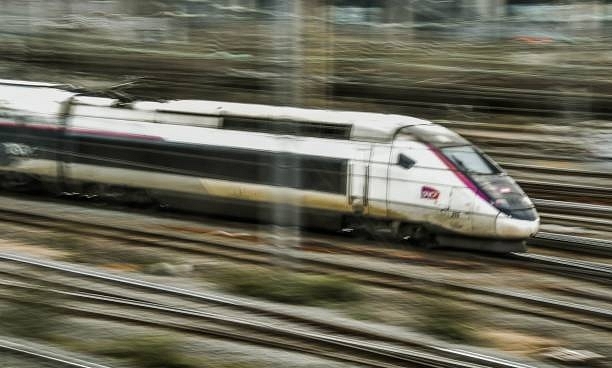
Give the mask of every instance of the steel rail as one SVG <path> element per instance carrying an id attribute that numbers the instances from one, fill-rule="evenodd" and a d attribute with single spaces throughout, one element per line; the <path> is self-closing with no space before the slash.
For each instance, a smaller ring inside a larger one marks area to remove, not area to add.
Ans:
<path id="1" fill-rule="evenodd" d="M 69 312 L 73 315 L 83 315 L 90 317 L 127 322 L 197 334 L 223 338 L 230 340 L 296 351 L 358 364 L 365 364 L 373 367 L 388 368 L 397 366 L 360 358 L 352 354 L 365 352 L 386 358 L 394 357 L 379 351 L 375 348 L 367 350 L 352 346 L 348 343 L 344 343 L 341 339 L 330 342 L 319 336 L 300 330 L 281 328 L 272 325 L 246 319 L 226 316 L 219 314 L 149 302 L 89 293 L 67 292 L 59 290 L 45 289 L 47 293 L 52 293 L 81 302 L 111 305 L 132 309 L 137 309 L 138 313 L 102 311 L 98 308 L 82 307 L 64 304 L 50 306 L 58 310 Z M 142 317 L 140 311 L 146 311 L 174 317 L 186 318 L 192 320 L 188 323 L 165 320 L 161 318 Z M 308 342 L 313 345 L 340 345 L 345 350 L 351 350 L 351 354 L 342 353 L 338 355 L 320 346 L 312 347 L 301 344 L 297 340 Z M 213 323 L 213 326 L 198 326 L 193 323 L 195 319 Z M 31 290 L 30 286 L 8 285 L 10 289 Z M 0 295 L 0 297 L 19 303 L 23 302 L 9 296 Z M 42 305 L 45 303 L 29 301 L 29 304 Z M 239 329 L 238 332 L 226 329 L 227 327 Z"/>
<path id="2" fill-rule="evenodd" d="M 543 247 L 567 250 L 575 252 L 612 256 L 612 241 L 608 240 L 591 238 L 545 232 L 538 232 L 534 237 L 528 240 L 527 245 L 534 246 Z"/>
<path id="3" fill-rule="evenodd" d="M 466 352 L 460 355 L 454 353 L 452 349 L 439 347 L 439 351 L 450 357 L 435 355 L 425 351 L 420 351 L 403 347 L 386 345 L 370 340 L 366 342 L 352 337 L 344 337 L 322 332 L 314 332 L 297 329 L 279 327 L 271 324 L 248 320 L 244 318 L 230 317 L 215 313 L 186 308 L 181 308 L 157 303 L 141 302 L 115 297 L 76 293 L 62 293 L 63 295 L 75 297 L 84 300 L 135 308 L 161 313 L 177 317 L 196 318 L 220 324 L 238 328 L 239 332 L 234 335 L 234 339 L 244 339 L 246 329 L 275 336 L 281 336 L 309 342 L 315 344 L 323 344 L 325 348 L 330 347 L 342 349 L 342 360 L 363 364 L 370 364 L 376 366 L 387 367 L 388 364 L 378 364 L 374 361 L 365 361 L 356 358 L 353 354 L 363 354 L 367 357 L 372 356 L 377 359 L 397 361 L 402 364 L 409 363 L 427 367 L 464 367 L 468 368 L 485 367 L 528 367 L 530 366 L 476 353 Z M 297 350 L 296 346 L 284 339 L 284 347 L 292 347 Z M 455 355 L 468 361 L 462 361 L 451 357 Z M 266 340 L 257 338 L 256 342 L 261 342 Z M 317 355 L 327 356 L 317 351 Z M 478 360 L 480 364 L 472 362 Z M 256 339 L 248 339 L 249 342 Z M 430 344 L 427 348 L 433 348 Z M 231 336 L 230 332 L 225 335 Z M 164 322 L 159 323 L 163 326 Z"/>
<path id="4" fill-rule="evenodd" d="M 543 264 L 544 265 L 551 265 L 561 267 L 562 271 L 565 267 L 565 271 L 574 272 L 575 269 L 579 269 L 586 273 L 599 276 L 601 275 L 612 278 L 612 265 L 608 264 L 599 263 L 570 259 L 548 255 L 528 253 L 513 253 L 512 257 L 516 259 L 526 260 L 530 262 Z"/>
<path id="5" fill-rule="evenodd" d="M 599 272 L 604 272 L 608 274 L 612 274 L 612 264 L 572 259 L 548 255 L 538 254 L 528 254 L 526 253 L 521 256 L 525 256 L 543 261 L 544 262 L 562 262 L 566 263 L 571 266 Z"/>
<path id="6" fill-rule="evenodd" d="M 472 112 L 515 114 L 521 114 L 535 116 L 553 117 L 559 115 L 559 109 L 557 108 L 520 107 L 480 104 L 472 103 L 474 102 L 483 102 L 474 100 L 474 101 L 463 103 L 451 103 L 446 100 L 438 102 L 431 102 L 420 100 L 407 99 L 366 97 L 344 94 L 333 94 L 337 101 L 346 102 L 357 102 L 374 104 L 379 105 L 387 105 L 412 109 L 411 114 L 416 110 L 433 110 L 436 112 L 456 109 L 460 111 L 466 110 Z M 565 112 L 589 118 L 595 117 L 602 118 L 608 118 L 612 117 L 612 113 L 608 112 L 601 112 L 595 113 L 587 111 L 574 110 Z"/>
<path id="7" fill-rule="evenodd" d="M 453 358 L 455 355 L 473 360 L 480 365 L 483 361 L 489 366 L 497 366 L 492 364 L 498 362 L 507 362 L 507 360 L 466 350 L 451 348 L 429 344 L 425 344 L 415 340 L 409 340 L 403 337 L 394 337 L 388 334 L 356 329 L 358 328 L 333 324 L 328 320 L 317 320 L 287 317 L 284 313 L 274 312 L 269 314 L 288 320 L 295 320 L 308 326 L 320 326 L 323 330 L 335 332 L 351 336 L 351 338 L 361 338 L 400 345 L 424 350 L 433 353 L 450 354 Z M 134 305 L 141 303 L 151 305 L 155 308 L 174 308 L 178 310 L 186 310 L 184 308 L 152 302 L 145 298 L 139 298 L 102 291 L 89 287 L 75 286 L 66 282 L 51 281 L 47 278 L 42 280 L 38 277 L 28 276 L 21 272 L 9 272 L 2 270 L 1 272 L 19 279 L 41 282 L 41 284 L 34 286 L 26 286 L 5 281 L 0 281 L 0 286 L 12 288 L 24 288 L 40 290 L 47 292 L 60 293 L 66 296 L 82 296 L 86 298 L 106 298 L 111 304 L 116 300 L 121 300 L 119 304 Z M 196 310 L 196 314 L 202 314 L 200 310 Z M 263 324 L 267 326 L 274 326 L 269 323 Z M 256 309 L 261 315 L 262 309 Z M 499 367 L 504 368 L 508 366 L 504 364 Z M 56 288 L 52 290 L 49 286 Z"/>
<path id="8" fill-rule="evenodd" d="M 597 321 L 572 318 L 565 315 L 557 315 L 544 312 L 539 309 L 532 309 L 518 305 L 511 305 L 505 300 L 501 302 L 484 300 L 467 296 L 465 292 L 468 288 L 459 289 L 460 293 L 455 295 L 444 291 L 438 291 L 430 286 L 441 286 L 437 284 L 431 284 L 429 280 L 420 280 L 425 286 L 402 284 L 398 284 L 393 280 L 386 279 L 380 280 L 375 280 L 371 278 L 359 278 L 358 281 L 380 287 L 420 293 L 437 297 L 448 298 L 487 306 L 508 311 L 512 313 L 528 314 L 548 319 L 552 319 L 604 330 L 611 331 L 612 327 Z M 399 340 L 395 337 L 375 332 L 360 330 L 345 324 L 338 324 L 300 316 L 254 306 L 250 304 L 240 304 L 240 308 L 254 311 L 262 315 L 270 315 L 285 320 L 314 325 L 323 323 L 325 329 L 345 334 L 395 343 L 405 344 L 422 348 L 420 342 L 403 338 Z M 519 301 L 546 307 L 567 310 L 596 317 L 603 317 L 596 310 L 586 310 L 575 304 L 569 307 L 551 299 L 523 299 L 530 296 L 526 294 L 504 294 L 508 298 L 518 298 Z M 61 282 L 44 279 L 43 283 L 45 287 L 52 287 L 65 289 L 110 296 L 114 296 L 114 294 L 82 286 L 78 287 Z M 30 276 L 22 271 L 12 271 L 2 270 L 0 273 L 20 279 L 40 281 L 39 276 Z M 499 293 L 495 293 L 493 289 L 487 290 L 476 290 L 477 293 L 487 296 L 499 297 Z M 212 299 L 197 300 L 227 306 L 224 300 L 218 300 L 214 294 Z M 135 301 L 148 301 L 140 297 L 136 298 L 132 294 L 128 296 L 122 295 L 124 299 Z M 447 285 L 451 290 L 458 285 Z M 354 275 L 347 278 L 355 279 Z M 604 314 L 603 318 L 607 319 Z"/>
<path id="9" fill-rule="evenodd" d="M 498 164 L 504 168 L 513 170 L 518 171 L 526 171 L 543 173 L 548 174 L 567 175 L 584 177 L 593 178 L 597 178 L 612 179 L 612 173 L 608 172 L 594 171 L 583 170 L 577 169 L 561 168 L 557 168 L 542 166 L 525 164 L 521 164 L 502 161 L 498 161 Z"/>
<path id="10" fill-rule="evenodd" d="M 269 258 L 278 256 L 277 252 L 262 246 L 253 247 L 239 244 L 235 242 L 212 241 L 185 235 L 175 235 L 114 226 L 106 224 L 95 224 L 77 220 L 59 219 L 49 216 L 18 211 L 9 211 L 14 215 L 30 215 L 35 218 L 46 220 L 52 220 L 80 226 L 61 226 L 60 229 L 88 235 L 107 237 L 119 240 L 128 240 L 152 246 L 171 248 L 177 250 L 224 257 L 243 262 L 257 262 L 269 264 L 273 261 Z M 387 270 L 360 267 L 344 262 L 340 262 L 303 253 L 288 256 L 292 259 L 302 264 L 317 268 L 323 273 L 336 272 L 348 272 L 348 278 L 385 287 L 393 287 L 405 290 L 413 290 L 414 286 L 400 285 L 394 285 L 397 281 L 418 282 L 449 288 L 457 289 L 476 294 L 484 294 L 506 299 L 512 298 L 533 304 L 542 304 L 542 300 L 533 299 L 527 294 L 520 298 L 515 294 L 510 294 L 494 290 L 472 287 L 468 287 L 464 285 L 391 272 Z M 609 273 L 602 271 L 595 272 L 583 268 L 573 268 L 573 272 L 581 272 L 578 276 L 609 284 L 611 279 Z M 125 232 L 130 236 L 106 235 L 82 230 L 83 226 L 94 226 L 109 230 Z M 521 262 L 515 265 L 522 267 L 530 267 L 557 274 L 561 272 L 550 265 L 543 266 L 532 262 Z M 506 259 L 487 258 L 501 263 L 518 262 L 518 260 Z M 564 307 L 553 301 L 547 306 L 558 309 Z M 567 270 L 568 265 L 561 265 L 564 269 L 562 275 L 566 276 L 571 275 Z M 587 308 L 580 312 L 576 309 L 576 313 L 590 314 L 594 312 Z M 384 279 L 375 281 L 368 280 L 368 275 Z M 58 228 L 56 224 L 44 224 L 51 227 Z M 606 312 L 598 316 L 607 318 Z M 22 222 L 31 225 L 31 220 Z M 190 247 L 184 244 L 191 243 Z"/>
<path id="11" fill-rule="evenodd" d="M 556 214 L 562 214 L 580 216 L 587 216 L 597 218 L 612 219 L 612 206 L 583 203 L 561 201 L 544 199 L 536 199 L 532 199 L 538 210 Z"/>
<path id="12" fill-rule="evenodd" d="M 74 316 L 81 316 L 125 323 L 142 325 L 150 327 L 167 329 L 183 333 L 201 335 L 262 346 L 273 347 L 273 348 L 299 352 L 321 357 L 377 368 L 395 368 L 400 366 L 380 361 L 380 362 L 364 358 L 355 354 L 355 348 L 351 351 L 352 355 L 336 350 L 326 349 L 322 343 L 318 346 L 310 345 L 296 341 L 287 341 L 287 336 L 275 338 L 271 336 L 263 337 L 259 334 L 243 330 L 235 332 L 221 326 L 194 326 L 193 321 L 189 323 L 184 323 L 168 320 L 161 317 L 152 318 L 143 316 L 142 313 L 117 312 L 103 311 L 99 308 L 59 305 L 53 306 L 56 310 L 67 312 Z M 120 300 L 115 299 L 112 304 L 121 304 Z M 158 309 L 162 309 L 160 305 L 150 304 Z M 42 304 L 42 302 L 28 302 L 32 304 Z M 345 350 L 352 350 L 348 346 L 344 346 Z M 11 299 L 0 295 L 0 298 Z M 136 304 L 130 307 L 137 308 Z M 371 355 L 377 354 L 374 350 Z M 172 313 L 165 310 L 166 314 Z M 226 320 L 225 325 L 230 324 Z M 378 352 L 379 357 L 383 354 Z M 440 367 L 447 367 L 445 364 Z"/>
<path id="13" fill-rule="evenodd" d="M 534 180 L 522 179 L 524 180 L 518 180 L 519 184 L 528 192 L 546 193 L 565 194 L 571 196 L 581 196 L 589 198 L 601 199 L 612 200 L 612 187 L 588 186 L 576 184 L 553 182 L 549 182 Z"/>
<path id="14" fill-rule="evenodd" d="M 34 225 L 62 230 L 84 235 L 102 237 L 120 241 L 130 241 L 150 246 L 170 248 L 177 250 L 223 257 L 245 262 L 244 256 L 236 256 L 233 252 L 247 253 L 251 258 L 249 262 L 266 264 L 270 263 L 269 257 L 279 256 L 271 250 L 260 247 L 252 247 L 238 244 L 234 242 L 206 240 L 193 236 L 178 234 L 168 234 L 164 232 L 138 229 L 131 227 L 118 226 L 73 219 L 61 218 L 12 209 L 0 209 L 0 220 L 30 225 L 34 222 L 30 218 L 35 218 Z M 564 270 L 566 276 L 573 276 L 607 284 L 612 283 L 612 273 L 602 271 L 594 272 L 581 267 L 576 267 L 568 273 L 568 264 L 559 264 Z M 315 263 L 334 269 L 338 264 L 330 260 L 323 262 L 319 260 Z M 303 262 L 314 262 L 305 258 L 306 255 L 294 254 L 290 257 Z M 550 267 L 533 267 L 539 270 L 551 272 L 558 274 L 558 270 Z M 108 233 L 108 231 L 123 233 L 127 235 Z M 536 266 L 533 262 L 522 265 L 522 267 L 529 265 Z M 29 218 L 20 220 L 20 216 Z M 358 250 L 350 252 L 358 254 Z M 97 230 L 86 229 L 93 227 Z"/>
<path id="15" fill-rule="evenodd" d="M 357 83 L 340 83 L 336 81 L 342 77 L 336 72 L 331 85 L 333 95 L 343 97 L 352 101 L 369 98 L 384 103 L 391 103 L 399 106 L 413 104 L 418 100 L 425 104 L 429 101 L 441 101 L 439 104 L 445 107 L 450 106 L 477 108 L 479 104 L 483 110 L 504 110 L 537 113 L 547 115 L 556 115 L 560 113 L 581 112 L 585 115 L 610 115 L 609 104 L 609 96 L 561 93 L 541 90 L 537 92 L 523 90 L 519 92 L 515 89 L 489 87 L 485 89 L 470 85 L 459 88 L 444 88 L 436 86 L 415 86 L 406 89 L 405 85 L 415 83 L 404 83 L 403 88 L 392 87 L 388 82 L 393 80 L 387 77 L 379 77 L 374 80 Z M 412 63 L 412 68 L 421 68 L 457 72 L 493 73 L 507 76 L 508 71 L 484 68 L 459 68 L 455 66 L 435 65 L 426 62 Z M 259 86 L 265 86 L 261 92 L 268 93 L 272 92 L 270 78 L 249 78 L 250 83 L 232 84 L 227 82 L 216 84 L 219 90 L 226 91 L 232 87 L 251 92 Z M 253 60 L 249 56 L 248 61 L 241 58 L 235 59 L 235 69 L 252 69 L 244 66 L 261 66 L 276 62 L 276 58 L 262 60 Z M 168 87 L 185 82 L 185 77 L 176 75 L 179 81 L 168 80 L 168 76 L 164 75 L 165 83 Z M 355 61 L 350 58 L 334 58 L 335 65 L 350 61 L 350 69 L 355 70 Z M 546 76 L 546 85 L 552 80 L 556 81 L 573 82 L 575 78 L 563 78 Z M 43 40 L 48 44 L 50 39 L 31 35 L 26 40 Z M 88 54 L 93 65 L 100 64 L 99 51 L 94 62 L 91 54 Z M 514 71 L 522 78 L 533 78 L 532 74 Z M 109 45 L 91 45 L 103 53 Z M 217 69 L 215 76 L 220 74 L 227 77 L 229 73 Z M 175 53 L 175 57 L 183 56 L 187 53 L 183 50 Z M 45 52 L 41 50 L 40 59 L 47 59 Z M 212 63 L 216 58 L 203 57 Z M 174 98 L 166 94 L 157 97 Z M 53 63 L 58 62 L 54 53 Z M 569 111 L 565 110 L 569 105 L 573 109 Z M 109 64 L 108 59 L 101 64 Z M 381 59 L 376 58 L 377 66 Z M 562 102 L 572 101 L 568 105 Z M 364 65 L 367 70 L 369 62 Z M 80 44 L 72 41 L 74 45 Z M 154 53 L 154 49 L 148 51 Z M 355 74 L 349 71 L 349 75 Z"/>
<path id="16" fill-rule="evenodd" d="M 77 368 L 111 368 L 108 366 L 90 362 L 77 358 L 65 355 L 45 349 L 39 346 L 35 346 L 31 344 L 22 344 L 0 337 L 0 350 L 8 351 L 50 362 L 62 364 L 63 366 Z"/>
<path id="17" fill-rule="evenodd" d="M 612 330 L 612 310 L 555 300 L 537 295 L 511 291 L 501 291 L 495 288 L 468 286 L 458 282 L 442 281 L 424 277 L 417 277 L 391 272 L 385 269 L 358 267 L 351 264 L 334 262 L 335 270 L 348 271 L 362 275 L 360 280 L 368 280 L 367 275 L 380 276 L 384 279 L 372 282 L 379 286 L 412 291 L 417 290 L 435 295 L 449 297 L 446 293 L 433 291 L 430 286 L 441 287 L 462 292 L 462 294 L 453 297 L 461 300 L 478 303 L 504 309 L 575 323 L 606 330 Z M 308 322 L 313 322 L 302 317 L 270 310 L 256 306 L 241 299 L 231 298 L 184 289 L 166 285 L 153 283 L 131 277 L 122 276 L 60 262 L 42 260 L 15 254 L 0 253 L 0 260 L 8 261 L 85 277 L 101 280 L 126 286 L 134 287 L 166 294 L 189 298 L 199 301 L 243 309 L 248 309 L 261 313 L 279 316 L 290 319 Z M 521 302 L 540 307 L 544 306 L 556 311 L 560 310 L 572 312 L 580 315 L 594 317 L 608 322 L 604 323 L 556 315 L 524 307 L 503 305 L 499 303 L 488 302 L 465 296 L 465 292 Z M 415 282 L 425 287 L 411 286 L 400 282 Z M 314 260 L 314 263 L 329 264 L 323 260 Z M 346 329 L 346 327 L 335 327 Z"/>
<path id="18" fill-rule="evenodd" d="M 584 228 L 606 232 L 610 231 L 612 228 L 612 219 L 602 218 L 597 218 L 585 216 L 552 213 L 548 212 L 540 212 L 539 214 L 543 223 L 564 225 L 584 227 Z"/>
<path id="19" fill-rule="evenodd" d="M 84 301 L 128 307 L 155 312 L 169 316 L 203 320 L 221 325 L 237 328 L 238 332 L 225 331 L 224 335 L 229 338 L 251 342 L 285 348 L 289 348 L 309 353 L 359 364 L 366 364 L 378 367 L 389 367 L 387 363 L 379 364 L 375 361 L 362 360 L 370 357 L 384 361 L 390 360 L 393 367 L 395 362 L 403 364 L 409 363 L 427 367 L 461 367 L 470 368 L 487 367 L 510 368 L 527 368 L 532 366 L 470 351 L 422 344 L 423 350 L 416 350 L 379 341 L 368 340 L 363 341 L 353 337 L 335 335 L 323 332 L 314 332 L 296 328 L 279 327 L 271 324 L 248 319 L 244 317 L 239 318 L 199 310 L 143 301 L 137 301 L 121 297 L 45 289 L 50 292 Z M 311 344 L 322 345 L 324 349 L 306 349 L 286 340 L 286 338 L 307 342 Z M 274 336 L 282 336 L 284 345 L 280 345 L 258 335 L 263 334 Z M 200 332 L 206 333 L 207 329 L 216 336 L 221 330 L 199 327 L 194 327 Z M 341 350 L 342 355 L 331 355 L 326 351 L 330 346 Z M 58 308 L 68 309 L 74 312 L 83 312 L 83 309 L 63 305 Z M 109 317 L 105 311 L 101 313 L 90 310 L 86 314 Z M 252 339 L 245 335 L 246 331 L 252 331 L 257 333 L 256 339 Z M 32 287 L 26 286 L 11 285 L 12 288 L 30 289 Z M 164 328 L 164 321 L 159 321 L 158 325 Z M 139 321 L 137 317 L 132 317 L 131 321 Z M 359 358 L 352 354 L 359 354 L 365 357 Z M 431 351 L 439 353 L 433 355 Z"/>

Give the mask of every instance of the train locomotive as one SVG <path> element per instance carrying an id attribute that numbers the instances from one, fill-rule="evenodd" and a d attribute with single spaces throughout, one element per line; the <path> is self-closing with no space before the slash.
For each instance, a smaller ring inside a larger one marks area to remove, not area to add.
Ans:
<path id="1" fill-rule="evenodd" d="M 37 184 L 63 192 L 138 193 L 161 203 L 171 203 L 197 211 L 325 227 L 383 229 L 399 238 L 411 238 L 428 244 L 500 252 L 525 251 L 525 240 L 538 231 L 539 218 L 533 204 L 512 178 L 484 153 L 453 131 L 428 121 L 400 115 L 310 109 L 197 100 L 149 101 L 126 101 L 79 92 L 67 85 L 0 80 L 0 171 L 2 186 L 11 188 Z"/>

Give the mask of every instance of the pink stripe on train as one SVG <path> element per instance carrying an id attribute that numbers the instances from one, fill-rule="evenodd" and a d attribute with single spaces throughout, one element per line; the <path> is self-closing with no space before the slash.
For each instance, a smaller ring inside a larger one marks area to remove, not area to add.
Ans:
<path id="1" fill-rule="evenodd" d="M 153 141 L 163 141 L 163 137 L 143 134 L 111 131 L 97 129 L 81 128 L 67 127 L 67 133 L 85 134 L 95 136 L 107 137 L 128 138 Z M 45 130 L 58 131 L 63 129 L 64 126 L 52 124 L 28 123 L 23 124 L 9 121 L 0 121 L 0 126 L 10 127 L 12 126 L 38 130 Z"/>
<path id="2" fill-rule="evenodd" d="M 457 168 L 456 165 L 440 152 L 440 150 L 433 146 L 428 144 L 428 148 L 454 173 L 460 180 L 463 184 L 471 190 L 477 195 L 488 203 L 492 202 L 488 195 L 481 190 L 475 185 L 473 181 Z"/>

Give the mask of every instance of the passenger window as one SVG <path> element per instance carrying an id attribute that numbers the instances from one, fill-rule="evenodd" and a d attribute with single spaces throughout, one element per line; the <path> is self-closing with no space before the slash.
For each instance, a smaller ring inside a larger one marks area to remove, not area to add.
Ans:
<path id="1" fill-rule="evenodd" d="M 414 166 L 416 162 L 410 158 L 403 154 L 399 154 L 397 164 L 402 167 L 406 169 L 409 169 Z"/>

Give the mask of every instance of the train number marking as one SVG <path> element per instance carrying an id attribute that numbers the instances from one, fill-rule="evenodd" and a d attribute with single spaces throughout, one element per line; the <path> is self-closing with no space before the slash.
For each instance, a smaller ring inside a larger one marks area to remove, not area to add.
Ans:
<path id="1" fill-rule="evenodd" d="M 438 190 L 432 187 L 428 186 L 423 186 L 421 189 L 421 198 L 423 199 L 434 200 L 438 200 L 440 193 Z"/>

